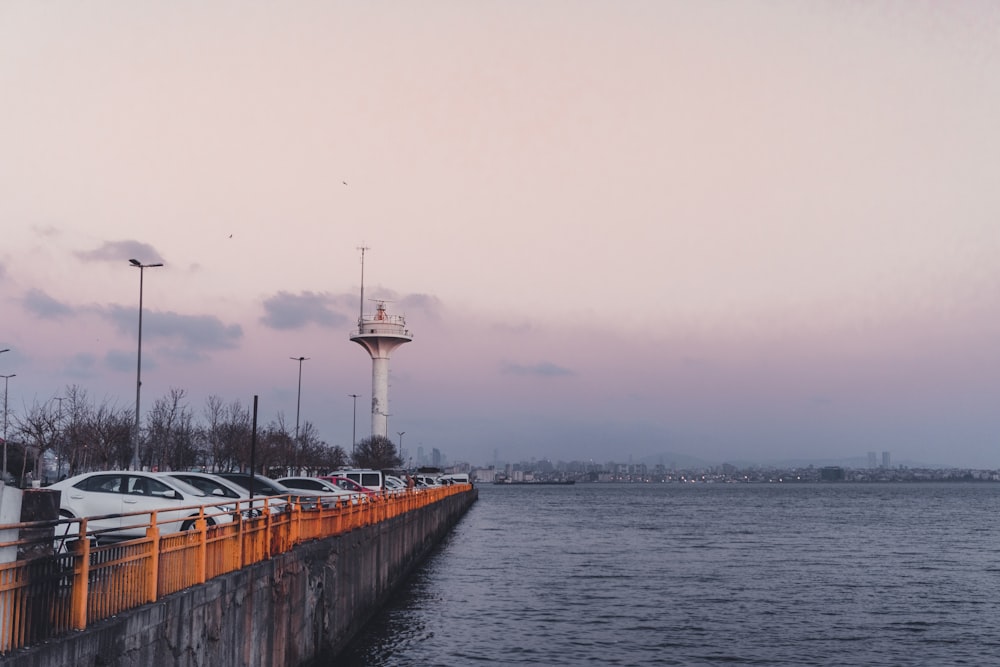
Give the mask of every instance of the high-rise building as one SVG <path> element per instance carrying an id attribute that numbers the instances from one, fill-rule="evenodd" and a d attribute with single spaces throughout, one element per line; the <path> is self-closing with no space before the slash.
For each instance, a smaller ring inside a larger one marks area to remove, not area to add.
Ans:
<path id="1" fill-rule="evenodd" d="M 890 451 L 882 451 L 882 468 L 887 469 L 891 467 L 890 462 Z"/>
<path id="2" fill-rule="evenodd" d="M 876 452 L 870 451 L 868 454 L 868 468 L 873 469 L 877 468 L 877 456 Z"/>

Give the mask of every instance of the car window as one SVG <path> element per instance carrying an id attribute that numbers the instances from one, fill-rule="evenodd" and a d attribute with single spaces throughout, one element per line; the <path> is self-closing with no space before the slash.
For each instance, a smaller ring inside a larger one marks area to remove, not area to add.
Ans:
<path id="1" fill-rule="evenodd" d="M 323 487 L 321 483 L 310 480 L 290 480 L 282 483 L 286 486 L 294 488 L 313 490 L 323 490 Z"/>
<path id="2" fill-rule="evenodd" d="M 90 476 L 73 485 L 77 488 L 84 491 L 108 493 L 121 493 L 123 476 L 119 474 L 102 474 Z"/>
<path id="3" fill-rule="evenodd" d="M 128 479 L 128 488 L 127 493 L 136 495 L 140 495 L 163 498 L 168 497 L 176 497 L 178 494 L 170 487 L 157 480 L 149 478 L 136 476 L 130 476 Z"/>
<path id="4" fill-rule="evenodd" d="M 223 497 L 238 498 L 240 495 L 228 487 L 210 479 L 196 476 L 180 475 L 171 475 L 197 488 L 207 495 L 215 495 L 218 491 Z"/>
<path id="5" fill-rule="evenodd" d="M 135 477 L 128 478 L 126 493 L 134 495 L 152 495 L 146 478 Z"/>
<path id="6" fill-rule="evenodd" d="M 254 488 L 255 492 L 270 495 L 280 494 L 281 492 L 269 484 L 255 477 L 254 482 Z"/>

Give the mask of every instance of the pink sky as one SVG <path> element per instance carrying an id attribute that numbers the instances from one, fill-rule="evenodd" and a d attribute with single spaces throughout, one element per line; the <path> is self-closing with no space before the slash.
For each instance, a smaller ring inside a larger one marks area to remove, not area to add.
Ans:
<path id="1" fill-rule="evenodd" d="M 134 406 L 138 273 L 126 260 L 166 263 L 145 273 L 143 406 L 180 386 L 198 414 L 208 394 L 248 401 L 260 394 L 262 419 L 294 418 L 298 356 L 304 356 L 302 413 L 330 443 L 349 446 L 356 392 L 359 437 L 367 436 L 371 378 L 367 353 L 347 339 L 358 311 L 359 245 L 367 245 L 366 296 L 388 298 L 391 313 L 406 315 L 416 338 L 392 357 L 389 431 L 405 431 L 406 449 L 439 447 L 452 460 L 535 457 L 635 460 L 670 452 L 714 462 L 849 458 L 888 449 L 898 461 L 1000 468 L 1000 187 L 1000 7 L 990 2 L 498 2 L 304 2 L 264 5 L 240 2 L 12 3 L 0 4 L 0 349 L 0 374 L 9 374 L 12 413 L 78 384 L 95 396 Z"/>

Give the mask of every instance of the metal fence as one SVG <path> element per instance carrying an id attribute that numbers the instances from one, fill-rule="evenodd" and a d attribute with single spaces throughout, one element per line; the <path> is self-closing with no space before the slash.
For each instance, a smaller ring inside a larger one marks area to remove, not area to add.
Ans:
<path id="1" fill-rule="evenodd" d="M 16 549 L 20 559 L 0 564 L 0 655 L 59 636 L 207 580 L 269 558 L 305 541 L 338 535 L 412 511 L 471 488 L 467 483 L 434 488 L 419 489 L 304 510 L 297 503 L 281 502 L 281 511 L 273 511 L 267 500 L 262 512 L 238 507 L 230 499 L 225 502 L 229 509 L 211 505 L 200 508 L 200 517 L 189 530 L 167 533 L 155 514 L 143 513 L 145 537 L 108 542 L 108 531 L 88 531 L 88 518 L 0 526 L 0 530 L 17 530 L 19 534 L 46 535 L 44 549 L 39 549 L 39 537 L 0 542 L 0 551 Z M 235 519 L 227 522 L 208 520 L 225 512 Z M 124 524 L 133 515 L 123 515 Z"/>

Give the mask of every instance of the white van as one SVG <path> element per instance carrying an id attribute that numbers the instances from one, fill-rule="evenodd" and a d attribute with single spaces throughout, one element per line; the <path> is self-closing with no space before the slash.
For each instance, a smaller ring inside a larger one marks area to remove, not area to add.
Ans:
<path id="1" fill-rule="evenodd" d="M 443 475 L 438 478 L 438 481 L 444 483 L 459 483 L 466 484 L 470 483 L 470 477 L 468 473 L 451 473 Z"/>
<path id="2" fill-rule="evenodd" d="M 384 477 L 382 472 L 378 470 L 366 469 L 350 469 L 346 470 L 339 470 L 331 473 L 331 475 L 339 476 L 348 478 L 367 488 L 378 492 L 382 492 L 384 488 Z"/>

